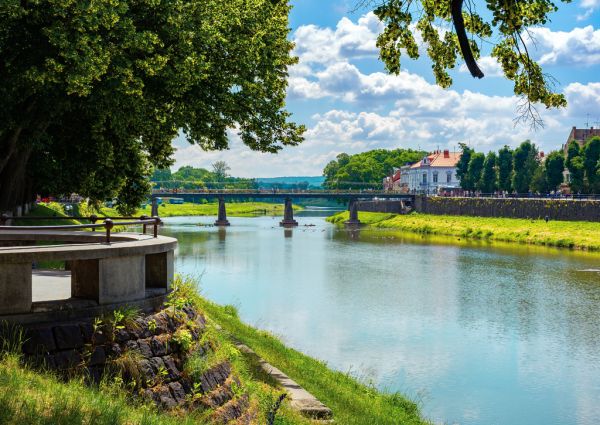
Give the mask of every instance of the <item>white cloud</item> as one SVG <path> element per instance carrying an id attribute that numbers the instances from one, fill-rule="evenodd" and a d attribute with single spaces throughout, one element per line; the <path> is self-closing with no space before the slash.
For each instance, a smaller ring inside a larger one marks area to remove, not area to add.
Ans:
<path id="1" fill-rule="evenodd" d="M 594 30 L 593 26 L 590 25 L 582 28 L 575 28 L 568 32 L 562 31 L 553 31 L 548 28 L 535 28 L 530 30 L 532 39 L 529 43 L 534 49 L 532 54 L 538 59 L 542 65 L 593 65 L 600 64 L 600 30 Z"/>
<path id="2" fill-rule="evenodd" d="M 585 12 L 577 17 L 578 20 L 585 20 L 591 16 L 596 9 L 600 8 L 600 0 L 582 0 L 580 3 L 580 7 L 585 9 Z"/>
<path id="3" fill-rule="evenodd" d="M 481 151 L 494 150 L 505 144 L 515 145 L 526 139 L 531 139 L 545 150 L 557 149 L 565 140 L 572 125 L 582 125 L 578 118 L 600 110 L 600 83 L 571 83 L 563 89 L 570 106 L 563 111 L 540 109 L 547 128 L 534 134 L 527 126 L 514 127 L 517 99 L 513 96 L 493 96 L 471 91 L 445 90 L 414 73 L 403 70 L 396 76 L 381 72 L 367 72 L 357 66 L 356 59 L 376 56 L 375 40 L 380 24 L 371 12 L 354 23 L 346 18 L 340 20 L 335 29 L 307 25 L 297 29 L 293 36 L 301 62 L 290 70 L 288 99 L 305 101 L 304 108 L 315 108 L 304 143 L 297 147 L 285 148 L 277 155 L 252 152 L 232 132 L 230 151 L 204 152 L 199 148 L 179 142 L 179 148 L 176 154 L 177 166 L 188 165 L 208 167 L 217 160 L 225 160 L 231 165 L 234 176 L 320 175 L 325 164 L 341 152 L 355 153 L 374 148 L 418 148 L 432 150 L 438 147 L 454 149 L 461 142 L 467 142 Z M 589 26 L 564 33 L 537 28 L 534 35 L 544 64 L 600 63 L 600 33 Z M 480 63 L 488 77 L 499 73 L 499 66 L 492 57 L 482 57 Z"/>
<path id="4" fill-rule="evenodd" d="M 300 59 L 300 64 L 330 64 L 343 59 L 351 59 L 367 57 L 376 57 L 378 53 L 375 43 L 377 36 L 382 29 L 382 25 L 376 16 L 371 12 L 359 18 L 357 24 L 345 17 L 338 22 L 335 30 L 328 28 L 322 28 L 315 25 L 302 25 L 293 33 L 293 39 L 296 45 L 294 52 Z"/>

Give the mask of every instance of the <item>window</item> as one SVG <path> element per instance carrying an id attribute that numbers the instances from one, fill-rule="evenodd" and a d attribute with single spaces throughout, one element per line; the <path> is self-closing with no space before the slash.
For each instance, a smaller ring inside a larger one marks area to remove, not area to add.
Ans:
<path id="1" fill-rule="evenodd" d="M 438 183 L 438 174 L 439 173 L 435 172 L 433 174 L 433 183 Z"/>
<path id="2" fill-rule="evenodd" d="M 452 172 L 450 171 L 448 172 L 447 173 L 447 183 L 450 183 L 452 180 Z"/>
<path id="3" fill-rule="evenodd" d="M 427 173 L 423 173 L 422 176 L 422 182 L 423 184 L 427 184 Z"/>

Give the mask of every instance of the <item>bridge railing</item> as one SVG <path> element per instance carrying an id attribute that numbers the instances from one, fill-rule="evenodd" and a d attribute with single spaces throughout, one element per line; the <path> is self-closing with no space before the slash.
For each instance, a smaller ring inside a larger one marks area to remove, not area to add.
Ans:
<path id="1" fill-rule="evenodd" d="M 137 217 L 103 217 L 103 223 L 95 223 L 102 218 L 95 215 L 87 217 L 77 216 L 73 217 L 69 216 L 53 216 L 11 217 L 4 214 L 0 216 L 0 232 L 8 230 L 13 231 L 24 232 L 54 230 L 80 230 L 89 229 L 93 232 L 100 228 L 105 229 L 105 243 L 110 244 L 111 240 L 111 232 L 114 226 L 137 226 L 142 225 L 143 233 L 146 234 L 147 230 L 147 226 L 153 226 L 153 238 L 158 238 L 158 229 L 161 222 L 160 217 L 149 217 L 145 216 Z M 28 225 L 6 225 L 7 221 L 13 219 L 29 221 L 40 220 L 86 220 L 91 222 L 88 224 L 50 225 L 26 226 Z M 125 220 L 123 221 L 112 221 L 114 220 Z"/>

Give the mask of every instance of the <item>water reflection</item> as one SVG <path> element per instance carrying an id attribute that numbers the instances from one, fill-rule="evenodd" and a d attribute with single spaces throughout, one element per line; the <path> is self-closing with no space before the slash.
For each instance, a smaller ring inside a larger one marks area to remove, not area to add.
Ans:
<path id="1" fill-rule="evenodd" d="M 226 242 L 218 229 L 189 224 L 210 223 L 213 219 L 168 218 L 166 230 L 180 239 L 176 263 L 178 272 L 205 272 L 202 285 L 205 295 L 218 302 L 239 305 L 242 319 L 283 336 L 284 341 L 344 371 L 353 370 L 386 388 L 405 392 L 423 401 L 423 411 L 437 422 L 473 424 L 600 424 L 600 352 L 598 310 L 600 303 L 599 273 L 581 271 L 600 267 L 600 255 L 534 247 L 399 234 L 395 232 L 336 229 L 317 217 L 299 217 L 300 226 L 282 234 L 277 218 L 265 217 L 250 219 L 231 219 Z"/>

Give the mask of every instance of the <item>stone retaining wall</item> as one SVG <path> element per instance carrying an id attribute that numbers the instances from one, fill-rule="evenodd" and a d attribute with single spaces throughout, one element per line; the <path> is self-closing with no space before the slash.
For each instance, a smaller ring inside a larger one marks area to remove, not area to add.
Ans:
<path id="1" fill-rule="evenodd" d="M 359 211 L 371 212 L 390 213 L 400 214 L 406 212 L 406 203 L 403 201 L 380 200 L 378 201 L 358 201 L 357 206 Z"/>
<path id="2" fill-rule="evenodd" d="M 224 361 L 213 366 L 203 373 L 196 382 L 184 372 L 184 364 L 190 353 L 183 351 L 174 335 L 182 331 L 189 332 L 193 342 L 200 342 L 206 326 L 205 317 L 190 307 L 184 307 L 178 312 L 174 310 L 164 310 L 137 318 L 134 322 L 116 329 L 90 321 L 41 325 L 26 329 L 26 341 L 22 348 L 26 359 L 33 364 L 56 370 L 68 376 L 75 372 L 84 374 L 91 383 L 99 383 L 104 375 L 120 375 L 125 382 L 132 382 L 138 395 L 164 409 L 182 408 L 189 410 L 210 410 L 211 423 L 224 424 L 234 420 L 238 423 L 251 423 L 255 414 L 249 406 L 249 400 L 246 394 L 236 395 L 233 388 L 239 388 L 240 381 L 232 372 L 230 362 Z M 209 342 L 197 345 L 196 351 L 205 356 L 211 349 Z"/>
<path id="3" fill-rule="evenodd" d="M 444 215 L 457 215 L 491 217 L 542 219 L 547 216 L 552 220 L 577 221 L 600 221 L 600 201 L 585 200 L 579 201 L 569 200 L 537 199 L 513 199 L 467 198 L 431 197 L 417 196 L 415 200 L 415 210 L 422 213 Z"/>

